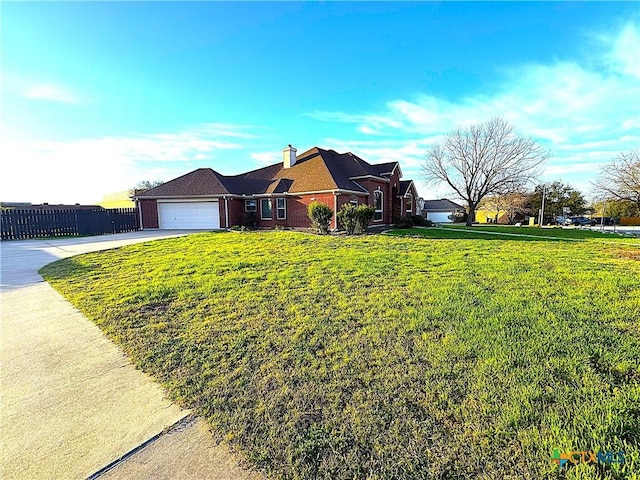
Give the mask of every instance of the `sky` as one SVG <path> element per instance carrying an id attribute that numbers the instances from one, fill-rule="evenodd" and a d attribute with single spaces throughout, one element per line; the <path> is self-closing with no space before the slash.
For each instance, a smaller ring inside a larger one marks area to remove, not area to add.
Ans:
<path id="1" fill-rule="evenodd" d="M 0 7 L 0 159 L 0 200 L 39 203 L 97 203 L 108 193 L 129 189 L 143 180 L 167 180 L 204 166 L 229 176 L 282 161 L 282 149 L 291 143 L 300 153 L 315 146 L 342 152 L 351 151 L 371 163 L 399 161 L 405 179 L 413 179 L 424 199 L 452 197 L 445 185 L 426 185 L 420 173 L 427 149 L 454 129 L 501 116 L 513 125 L 517 134 L 534 139 L 551 152 L 539 182 L 561 180 L 589 195 L 600 168 L 621 152 L 640 148 L 640 3 L 636 2 L 470 2 L 283 2 L 41 2 L 1 2 Z"/>

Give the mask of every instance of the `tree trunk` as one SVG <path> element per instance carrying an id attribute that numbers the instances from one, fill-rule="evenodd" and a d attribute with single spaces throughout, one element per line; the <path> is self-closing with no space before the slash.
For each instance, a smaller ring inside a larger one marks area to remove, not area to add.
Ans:
<path id="1" fill-rule="evenodd" d="M 470 204 L 468 213 L 467 217 L 466 226 L 472 226 L 472 224 L 475 219 L 475 213 L 476 207 Z"/>

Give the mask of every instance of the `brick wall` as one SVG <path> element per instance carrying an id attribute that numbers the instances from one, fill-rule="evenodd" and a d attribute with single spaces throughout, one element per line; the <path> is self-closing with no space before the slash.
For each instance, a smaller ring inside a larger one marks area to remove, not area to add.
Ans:
<path id="1" fill-rule="evenodd" d="M 224 198 L 220 197 L 219 199 L 218 197 L 219 211 L 219 217 L 220 221 L 219 222 L 220 228 L 226 228 L 231 225 L 227 225 L 226 204 Z M 229 201 L 228 199 L 227 202 Z"/>
<path id="2" fill-rule="evenodd" d="M 140 199 L 139 204 L 142 215 L 142 228 L 159 228 L 158 218 L 158 214 L 157 201 L 154 199 Z"/>
<path id="3" fill-rule="evenodd" d="M 408 193 L 412 195 L 411 200 L 411 205 L 412 215 L 420 215 L 420 212 L 417 212 L 417 192 L 413 183 L 410 187 Z M 401 214 L 402 218 L 407 216 L 407 207 L 409 199 L 404 197 L 402 200 Z"/>
<path id="4" fill-rule="evenodd" d="M 314 201 L 314 200 L 323 203 L 335 211 L 334 196 L 332 193 L 324 193 L 322 194 L 314 194 L 299 196 L 290 196 L 286 197 L 287 201 L 287 217 L 286 221 L 279 221 L 273 220 L 269 225 L 265 224 L 265 226 L 274 225 L 280 225 L 288 227 L 301 228 L 309 228 L 311 224 L 308 214 L 308 205 Z M 335 228 L 335 223 L 333 219 L 331 223 L 331 228 Z M 274 217 L 276 216 L 275 203 L 274 199 Z"/>
<path id="5" fill-rule="evenodd" d="M 390 177 L 390 183 L 388 184 L 389 194 L 388 210 L 385 214 L 385 223 L 389 224 L 393 223 L 394 217 L 398 215 L 402 217 L 405 215 L 403 201 L 403 199 L 397 197 L 400 193 L 400 186 L 399 169 L 396 169 L 394 173 Z"/>
<path id="6" fill-rule="evenodd" d="M 246 200 L 242 199 L 233 198 L 228 200 L 229 212 L 229 226 L 244 226 L 246 222 L 245 205 L 245 201 Z"/>
<path id="7" fill-rule="evenodd" d="M 383 216 L 381 221 L 372 222 L 372 225 L 388 224 L 392 224 L 393 206 L 393 199 L 392 195 L 393 179 L 391 183 L 383 182 L 371 179 L 367 179 L 359 182 L 366 189 L 372 193 L 367 197 L 366 202 L 361 202 L 373 206 L 374 201 L 373 192 L 379 188 L 383 193 Z M 397 174 L 393 176 L 397 178 Z M 397 186 L 397 179 L 396 184 Z"/>

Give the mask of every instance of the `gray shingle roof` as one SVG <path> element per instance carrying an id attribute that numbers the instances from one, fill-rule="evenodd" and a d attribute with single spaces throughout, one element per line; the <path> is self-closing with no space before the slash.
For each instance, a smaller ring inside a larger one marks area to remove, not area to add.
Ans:
<path id="1" fill-rule="evenodd" d="M 410 187 L 413 181 L 411 180 L 402 180 L 398 183 L 400 184 L 399 191 L 399 195 L 404 197 L 407 194 Z"/>
<path id="2" fill-rule="evenodd" d="M 268 193 L 297 193 L 340 189 L 368 193 L 364 188 L 351 178 L 371 176 L 380 177 L 392 172 L 398 164 L 394 162 L 372 165 L 352 153 L 338 153 L 333 150 L 326 150 L 315 147 L 297 156 L 296 164 L 286 170 L 281 163 L 276 164 L 234 176 L 224 176 L 209 168 L 200 168 L 143 193 L 139 197 L 201 196 L 230 194 L 245 195 Z"/>
<path id="3" fill-rule="evenodd" d="M 439 200 L 425 200 L 423 209 L 429 211 L 439 211 L 446 212 L 458 210 L 464 210 L 464 207 L 454 202 L 447 199 L 441 199 Z"/>
<path id="4" fill-rule="evenodd" d="M 200 168 L 170 181 L 148 190 L 137 196 L 140 197 L 157 197 L 194 196 L 221 195 L 230 193 L 226 186 L 221 182 L 220 174 L 209 168 Z"/>

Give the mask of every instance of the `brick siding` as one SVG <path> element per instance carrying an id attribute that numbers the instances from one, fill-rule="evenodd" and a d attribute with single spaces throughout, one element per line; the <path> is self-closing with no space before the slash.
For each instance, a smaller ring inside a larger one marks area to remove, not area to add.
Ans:
<path id="1" fill-rule="evenodd" d="M 140 199 L 139 204 L 142 214 L 142 228 L 159 228 L 158 213 L 157 200 L 153 199 Z"/>

